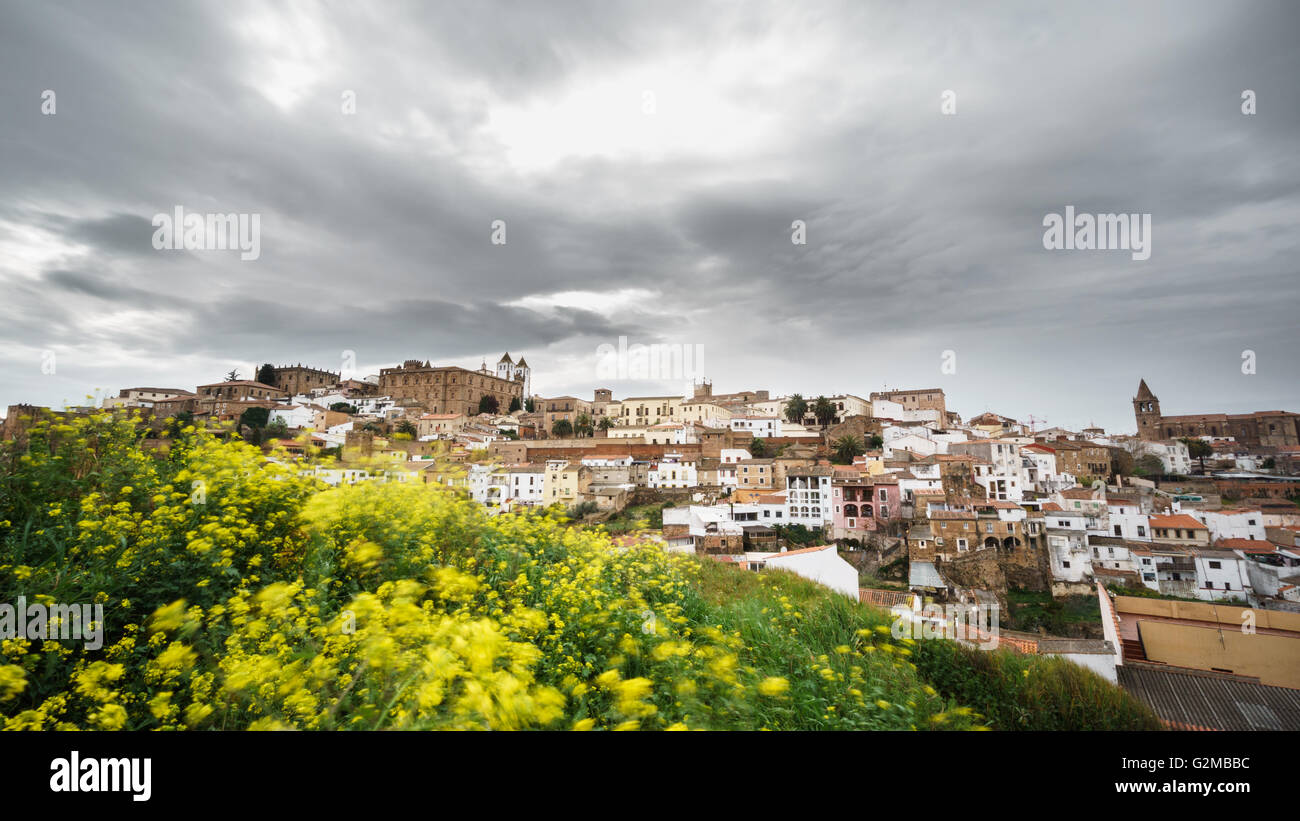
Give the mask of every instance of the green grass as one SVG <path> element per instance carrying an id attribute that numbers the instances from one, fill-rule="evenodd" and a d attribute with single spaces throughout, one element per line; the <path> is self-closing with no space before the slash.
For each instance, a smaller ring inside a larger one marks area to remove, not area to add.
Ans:
<path id="1" fill-rule="evenodd" d="M 1093 624 L 1100 625 L 1101 619 L 1099 605 L 1095 596 L 1089 595 L 1055 598 L 1048 592 L 1021 590 L 1008 590 L 1007 595 L 1009 610 L 1003 624 L 1009 629 L 1035 633 L 1042 626 L 1051 635 L 1068 635 L 1073 625 Z"/>
<path id="2" fill-rule="evenodd" d="M 645 528 L 655 529 L 662 528 L 662 509 L 668 505 L 664 503 L 652 503 L 643 505 L 630 506 L 625 508 L 605 521 L 603 525 L 608 533 L 618 534 Z"/>
<path id="3" fill-rule="evenodd" d="M 935 705 L 936 695 L 948 716 L 966 707 L 978 724 L 1001 730 L 1154 730 L 1163 728 L 1156 716 L 1143 704 L 1089 670 L 1062 659 L 1022 655 L 1009 650 L 983 651 L 946 640 L 897 640 L 876 630 L 893 624 L 890 612 L 851 600 L 805 579 L 778 570 L 755 573 L 709 560 L 700 560 L 699 590 L 693 620 L 715 625 L 727 632 L 738 631 L 748 649 L 747 660 L 766 674 L 790 677 L 793 694 L 808 701 L 788 707 L 799 712 L 798 725 L 810 729 L 825 729 L 826 701 L 807 686 L 807 669 L 823 657 L 862 667 L 870 702 L 878 697 L 895 704 Z M 862 648 L 860 629 L 873 633 L 875 650 L 858 657 L 836 654 L 836 647 Z M 779 615 L 782 595 L 800 616 L 793 632 Z M 910 724 L 881 726 L 908 730 Z M 885 652 L 886 643 L 898 649 Z"/>

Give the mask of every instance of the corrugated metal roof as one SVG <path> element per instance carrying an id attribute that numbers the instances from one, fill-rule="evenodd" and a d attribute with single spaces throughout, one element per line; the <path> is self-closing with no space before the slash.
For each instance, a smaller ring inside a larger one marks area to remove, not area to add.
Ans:
<path id="1" fill-rule="evenodd" d="M 946 586 L 936 568 L 933 562 L 927 562 L 911 561 L 909 567 L 909 585 L 933 588 L 945 588 Z"/>
<path id="2" fill-rule="evenodd" d="M 1119 685 L 1152 708 L 1160 718 L 1177 729 L 1242 731 L 1261 730 L 1300 730 L 1300 690 L 1261 684 L 1242 677 L 1188 669 L 1127 662 L 1117 668 Z"/>

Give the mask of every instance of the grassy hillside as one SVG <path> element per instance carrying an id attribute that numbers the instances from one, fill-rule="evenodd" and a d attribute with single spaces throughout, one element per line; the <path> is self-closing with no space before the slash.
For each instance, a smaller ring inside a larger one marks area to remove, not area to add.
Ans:
<path id="1" fill-rule="evenodd" d="M 0 645 L 0 722 L 8 729 L 437 729 L 951 729 L 1054 726 L 1135 728 L 1155 725 L 1147 712 L 1093 675 L 1034 659 L 989 660 L 947 643 L 892 639 L 889 616 L 785 573 L 754 574 L 647 546 L 617 550 L 600 528 L 570 528 L 555 514 L 488 517 L 474 504 L 435 487 L 371 484 L 332 490 L 246 445 L 186 433 L 161 459 L 139 451 L 130 422 L 104 414 L 37 429 L 27 450 L 0 450 L 0 602 L 101 603 L 107 624 L 103 648 L 88 651 L 81 642 L 11 639 Z"/>

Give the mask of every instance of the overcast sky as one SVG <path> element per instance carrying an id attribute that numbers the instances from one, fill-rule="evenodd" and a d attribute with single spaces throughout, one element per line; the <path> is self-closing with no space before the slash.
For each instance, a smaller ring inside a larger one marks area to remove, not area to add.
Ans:
<path id="1" fill-rule="evenodd" d="M 1134 430 L 1130 399 L 1144 376 L 1168 413 L 1300 409 L 1300 366 L 1296 360 L 1300 202 L 1300 5 L 1288 3 L 705 3 L 84 3 L 2 1 L 0 13 L 0 403 L 72 404 L 128 386 L 194 386 L 267 360 L 336 369 L 351 350 L 363 375 L 411 357 L 474 368 L 507 352 L 526 356 L 541 395 L 680 392 L 684 383 L 608 380 L 597 375 L 598 346 L 628 343 L 700 345 L 714 389 L 862 395 L 888 387 L 942 387 L 963 417 L 988 410 L 1056 425 Z M 1152 253 L 1045 250 L 1043 218 L 1070 205 L 1080 212 L 1152 214 Z M 153 249 L 154 214 L 185 212 L 260 214 L 260 257 L 241 261 L 238 251 Z M 793 221 L 807 224 L 807 244 L 791 243 Z M 1242 351 L 1255 351 L 1256 374 L 1242 374 Z M 1244 89 L 1256 92 L 1256 114 L 1242 114 Z M 493 221 L 505 221 L 506 244 L 492 244 Z M 955 352 L 955 373 L 942 373 L 943 352 Z M 946 90 L 954 91 L 956 114 L 941 112 Z M 44 91 L 54 91 L 54 114 L 42 113 Z"/>

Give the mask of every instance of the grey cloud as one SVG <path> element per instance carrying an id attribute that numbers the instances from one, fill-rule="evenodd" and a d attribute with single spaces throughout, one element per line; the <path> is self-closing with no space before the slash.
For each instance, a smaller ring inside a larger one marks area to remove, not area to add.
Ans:
<path id="1" fill-rule="evenodd" d="M 279 7 L 158 3 L 117 10 L 98 3 L 4 3 L 0 45 L 1 243 L 23 245 L 29 230 L 58 237 L 55 247 L 0 258 L 0 343 L 86 345 L 125 363 L 132 355 L 206 362 L 204 380 L 228 360 L 332 360 L 345 348 L 367 361 L 460 361 L 503 350 L 528 356 L 539 391 L 587 395 L 592 384 L 566 382 L 556 367 L 618 337 L 705 343 L 715 386 L 818 394 L 936 381 L 941 350 L 958 350 L 960 370 L 947 384 L 953 408 L 1132 427 L 1127 401 L 1139 376 L 1192 410 L 1300 406 L 1300 368 L 1293 351 L 1300 169 L 1293 138 L 1300 121 L 1300 55 L 1293 43 L 1300 12 L 1292 3 L 1012 4 L 977 10 L 934 4 L 841 3 L 806 9 L 790 4 L 484 3 L 455 8 L 414 2 L 308 11 L 272 31 L 255 22 Z M 737 112 L 734 124 L 692 126 L 696 144 L 661 152 L 579 150 L 618 113 L 596 108 L 574 121 L 553 167 L 515 168 L 491 123 L 505 109 L 540 111 L 622 76 L 634 106 L 644 83 L 661 86 L 663 117 L 695 89 Z M 1041 217 L 1070 203 L 1085 211 L 1150 211 L 1156 220 L 1153 259 L 1137 265 L 1126 254 L 1045 252 Z M 262 259 L 246 264 L 223 252 L 152 253 L 149 215 L 173 208 L 262 214 Z M 526 296 L 648 290 L 642 302 L 606 312 L 509 307 Z M 0 361 L 0 401 L 57 401 L 50 383 Z M 1260 352 L 1259 375 L 1244 382 L 1235 363 L 1243 346 Z M 958 115 L 939 114 L 939 91 L 958 90 Z M 808 221 L 809 245 L 790 245 L 791 220 Z M 1239 113 L 1242 88 L 1259 93 L 1257 116 Z M 58 91 L 58 115 L 40 115 L 42 89 Z M 343 88 L 359 95 L 354 118 L 338 111 Z M 493 219 L 508 223 L 507 245 L 489 243 Z M 158 321 L 147 327 L 114 317 L 142 309 Z"/>

